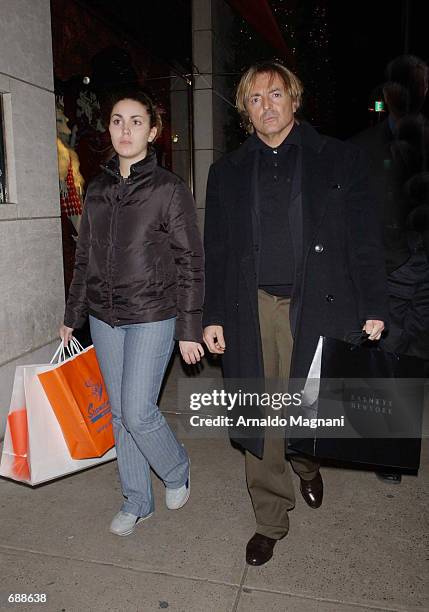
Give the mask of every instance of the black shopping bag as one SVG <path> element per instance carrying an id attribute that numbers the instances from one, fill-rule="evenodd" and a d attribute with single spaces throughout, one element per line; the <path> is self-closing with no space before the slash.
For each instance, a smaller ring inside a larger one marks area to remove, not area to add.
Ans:
<path id="1" fill-rule="evenodd" d="M 291 450 L 321 458 L 387 467 L 418 469 L 420 461 L 421 433 L 424 399 L 424 362 L 418 358 L 390 353 L 378 349 L 376 344 L 367 342 L 360 345 L 352 344 L 332 338 L 320 337 L 318 345 L 303 392 L 303 403 L 299 410 L 307 419 L 320 419 L 323 425 L 298 432 L 289 436 L 288 446 Z M 323 426 L 324 419 L 342 418 L 345 426 L 331 430 Z"/>

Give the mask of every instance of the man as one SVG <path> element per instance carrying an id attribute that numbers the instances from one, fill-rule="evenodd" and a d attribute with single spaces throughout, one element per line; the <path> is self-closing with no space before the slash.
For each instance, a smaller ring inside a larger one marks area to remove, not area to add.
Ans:
<path id="1" fill-rule="evenodd" d="M 269 62 L 251 67 L 242 77 L 237 90 L 236 104 L 250 136 L 240 148 L 213 164 L 210 170 L 207 191 L 205 234 L 206 262 L 206 297 L 203 321 L 205 342 L 212 353 L 221 354 L 225 378 L 272 379 L 305 378 L 320 335 L 343 339 L 347 333 L 364 328 L 372 341 L 380 338 L 386 314 L 386 293 L 381 244 L 372 205 L 367 193 L 367 179 L 359 151 L 351 145 L 321 136 L 308 124 L 294 119 L 301 102 L 302 85 L 295 75 L 279 63 Z M 288 533 L 288 511 L 294 507 L 295 500 L 291 474 L 285 456 L 285 441 L 271 434 L 255 438 L 239 438 L 246 452 L 246 478 L 256 517 L 256 532 L 247 544 L 246 559 L 250 565 L 262 565 L 272 557 L 274 544 Z M 323 484 L 317 460 L 295 455 L 289 460 L 300 479 L 301 494 L 311 507 L 316 508 L 322 504 Z"/>
<path id="2" fill-rule="evenodd" d="M 393 60 L 387 65 L 383 94 L 388 112 L 387 117 L 376 125 L 353 137 L 352 141 L 362 148 L 370 161 L 369 177 L 375 202 L 381 213 L 385 262 L 388 279 L 388 289 L 390 301 L 389 330 L 380 346 L 387 351 L 410 355 L 429 360 L 429 209 L 427 199 L 427 171 L 428 146 L 426 135 L 428 128 L 425 118 L 421 115 L 428 89 L 428 68 L 423 59 L 410 55 L 402 55 Z M 400 484 L 401 472 L 388 467 L 377 473 L 378 478 L 388 484 Z"/>

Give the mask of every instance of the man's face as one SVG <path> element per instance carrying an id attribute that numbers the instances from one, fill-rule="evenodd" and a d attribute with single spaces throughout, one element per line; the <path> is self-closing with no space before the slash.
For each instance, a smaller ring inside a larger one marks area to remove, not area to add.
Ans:
<path id="1" fill-rule="evenodd" d="M 292 128 L 294 123 L 294 114 L 296 110 L 296 104 L 287 92 L 282 79 L 276 74 L 262 73 L 257 75 L 250 90 L 249 95 L 246 101 L 246 109 L 249 115 L 250 120 L 258 136 L 267 144 L 273 146 L 278 146 L 286 137 Z"/>

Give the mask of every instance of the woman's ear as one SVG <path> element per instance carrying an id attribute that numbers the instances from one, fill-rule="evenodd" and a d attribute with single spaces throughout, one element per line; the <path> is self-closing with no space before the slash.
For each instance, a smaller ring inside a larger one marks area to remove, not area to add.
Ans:
<path id="1" fill-rule="evenodd" d="M 157 135 L 157 127 L 153 126 L 155 127 L 152 127 L 149 133 L 148 142 L 151 143 L 154 141 Z"/>

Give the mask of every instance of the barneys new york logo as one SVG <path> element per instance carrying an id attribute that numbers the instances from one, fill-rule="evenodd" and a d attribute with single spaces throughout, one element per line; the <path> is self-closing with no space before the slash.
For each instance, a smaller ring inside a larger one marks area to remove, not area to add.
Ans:
<path id="1" fill-rule="evenodd" d="M 384 398 L 371 396 L 359 395 L 351 394 L 350 398 L 351 408 L 354 409 L 371 412 L 383 414 L 392 414 L 392 406 L 393 408 L 392 400 Z"/>

